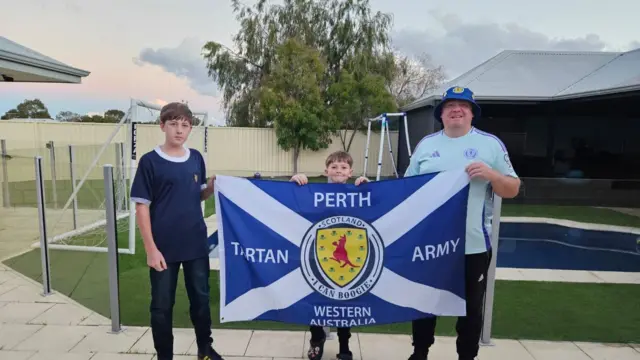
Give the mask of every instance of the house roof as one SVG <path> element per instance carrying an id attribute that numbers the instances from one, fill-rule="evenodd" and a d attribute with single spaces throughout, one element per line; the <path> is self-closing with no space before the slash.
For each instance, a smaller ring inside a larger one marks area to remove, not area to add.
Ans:
<path id="1" fill-rule="evenodd" d="M 80 83 L 82 78 L 88 76 L 90 72 L 75 68 L 12 41 L 0 35 L 0 81 L 27 82 L 62 83 Z"/>
<path id="2" fill-rule="evenodd" d="M 627 52 L 568 52 L 546 51 L 504 51 L 453 80 L 448 82 L 426 96 L 404 107 L 404 111 L 434 104 L 441 99 L 442 94 L 451 86 L 464 86 L 472 89 L 478 100 L 544 101 L 574 98 L 627 91 L 640 89 L 640 49 Z"/>

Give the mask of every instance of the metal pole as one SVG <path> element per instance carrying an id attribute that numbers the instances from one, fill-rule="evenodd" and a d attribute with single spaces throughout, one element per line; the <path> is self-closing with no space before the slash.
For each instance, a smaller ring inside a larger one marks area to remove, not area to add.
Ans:
<path id="1" fill-rule="evenodd" d="M 389 126 L 389 122 L 387 120 L 385 128 L 383 128 L 383 132 L 384 132 L 386 128 L 387 135 L 387 139 L 391 161 L 393 169 L 394 174 L 398 177 L 399 177 L 397 170 L 393 153 L 391 139 Z"/>
<path id="2" fill-rule="evenodd" d="M 135 175 L 137 163 L 137 131 L 135 122 L 136 118 L 132 115 L 130 120 L 132 125 L 130 127 L 131 131 L 130 135 L 131 141 L 130 145 L 131 147 L 129 177 L 129 185 L 128 189 L 131 189 Z M 129 202 L 129 236 L 128 240 L 130 253 L 135 254 L 135 242 L 136 220 L 135 216 L 136 206 L 135 201 L 131 200 Z M 133 114 L 135 104 L 132 99 L 131 112 Z"/>
<path id="3" fill-rule="evenodd" d="M 43 295 L 47 296 L 52 294 L 51 283 L 50 260 L 47 236 L 46 218 L 45 193 L 42 166 L 42 158 L 39 156 L 35 156 L 35 171 L 36 183 L 37 201 L 40 235 L 41 258 L 43 289 Z"/>
<path id="4" fill-rule="evenodd" d="M 494 298 L 496 271 L 498 251 L 499 241 L 499 235 L 501 219 L 502 198 L 494 193 L 492 228 L 491 239 L 492 257 L 487 277 L 487 287 L 485 297 L 483 315 L 483 323 L 480 344 L 484 346 L 492 346 L 491 337 Z"/>
<path id="5" fill-rule="evenodd" d="M 405 114 L 403 118 L 404 123 L 405 137 L 407 148 L 409 158 L 410 160 L 412 155 L 409 137 L 408 124 L 407 119 L 407 115 Z"/>
<path id="6" fill-rule="evenodd" d="M 50 146 L 49 150 L 50 154 L 51 170 L 52 192 L 52 196 L 53 204 L 54 208 L 57 208 L 57 202 L 56 179 L 56 172 L 55 153 L 54 142 L 50 140 L 49 144 Z"/>
<path id="7" fill-rule="evenodd" d="M 7 157 L 8 157 L 6 149 L 6 140 L 2 139 L 0 142 L 0 147 L 1 151 L 0 155 L 2 158 L 2 172 L 3 176 L 2 183 L 3 205 L 6 208 L 11 207 L 10 196 L 8 176 L 8 172 Z"/>
<path id="8" fill-rule="evenodd" d="M 104 165 L 104 172 L 105 203 L 106 207 L 106 226 L 108 253 L 109 289 L 110 299 L 111 328 L 113 333 L 117 333 L 121 331 L 120 312 L 119 302 L 118 255 L 117 232 L 116 221 L 115 202 L 113 180 L 113 165 Z"/>
<path id="9" fill-rule="evenodd" d="M 124 173 L 125 166 L 124 163 L 124 144 L 120 142 L 115 144 L 116 154 L 116 165 L 115 176 L 117 188 L 121 189 L 125 188 L 124 183 L 125 185 L 124 178 L 125 180 Z M 126 208 L 125 199 L 122 193 L 118 193 L 116 199 L 116 210 L 118 214 Z"/>
<path id="10" fill-rule="evenodd" d="M 76 192 L 76 181 L 74 168 L 75 158 L 74 148 L 73 145 L 69 145 L 68 148 L 69 152 L 70 170 L 70 181 L 71 179 L 72 192 Z M 73 207 L 73 230 L 77 229 L 77 221 L 78 207 L 77 196 L 74 196 L 72 205 Z"/>
<path id="11" fill-rule="evenodd" d="M 364 165 L 363 176 L 366 176 L 367 173 L 368 159 L 369 148 L 371 131 L 371 124 L 372 120 L 368 120 L 367 133 L 367 137 L 365 151 Z"/>
<path id="12" fill-rule="evenodd" d="M 383 152 L 385 128 L 387 119 L 383 116 L 381 123 L 380 145 L 379 147 L 378 160 L 376 179 L 377 182 L 380 178 L 382 162 L 382 156 Z"/>

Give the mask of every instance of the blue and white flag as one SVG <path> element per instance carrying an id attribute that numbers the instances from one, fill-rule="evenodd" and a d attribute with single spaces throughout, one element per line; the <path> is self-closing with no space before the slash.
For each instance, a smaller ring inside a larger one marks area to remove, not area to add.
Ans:
<path id="1" fill-rule="evenodd" d="M 218 226 L 220 270 L 220 322 L 269 320 L 298 324 L 343 327 L 403 322 L 431 315 L 450 316 L 465 316 L 464 265 L 466 219 L 469 179 L 464 170 L 460 170 L 355 185 L 347 184 L 312 183 L 301 186 L 293 182 L 261 180 L 218 176 L 215 182 L 216 209 Z"/>

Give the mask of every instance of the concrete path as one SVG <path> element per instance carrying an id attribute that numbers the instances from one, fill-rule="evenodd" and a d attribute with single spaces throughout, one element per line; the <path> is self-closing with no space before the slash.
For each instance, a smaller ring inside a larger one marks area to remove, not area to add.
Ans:
<path id="1" fill-rule="evenodd" d="M 155 358 L 150 330 L 146 327 L 130 327 L 118 334 L 110 333 L 110 320 L 59 294 L 43 297 L 41 285 L 0 264 L 0 360 L 52 359 L 61 360 L 151 360 Z M 640 345 L 534 341 L 496 339 L 494 346 L 481 348 L 478 359 L 483 360 L 640 360 Z M 303 359 L 309 336 L 308 332 L 232 330 L 214 330 L 215 347 L 229 360 L 274 360 Z M 407 359 L 411 349 L 411 338 L 407 335 L 357 334 L 352 337 L 352 347 L 356 359 L 372 360 Z M 191 329 L 175 329 L 175 351 L 181 355 L 175 359 L 195 359 L 194 335 Z M 443 360 L 456 360 L 455 349 L 455 339 L 450 337 L 438 337 L 432 351 L 432 359 Z M 337 350 L 337 341 L 328 341 L 325 360 L 333 359 Z"/>

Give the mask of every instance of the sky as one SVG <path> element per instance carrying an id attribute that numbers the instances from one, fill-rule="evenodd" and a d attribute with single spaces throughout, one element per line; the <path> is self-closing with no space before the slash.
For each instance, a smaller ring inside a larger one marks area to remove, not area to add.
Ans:
<path id="1" fill-rule="evenodd" d="M 82 114 L 102 113 L 113 108 L 126 111 L 132 98 L 161 105 L 171 101 L 188 101 L 194 111 L 207 111 L 215 123 L 222 125 L 224 120 L 219 89 L 208 75 L 201 53 L 202 44 L 213 39 L 233 48 L 231 39 L 239 27 L 229 1 L 199 0 L 109 0 L 82 1 L 78 0 L 0 0 L 3 16 L 0 22 L 0 35 L 71 66 L 92 72 L 81 84 L 25 84 L 0 82 L 0 115 L 26 99 L 39 98 L 44 102 L 53 118 L 58 112 L 66 110 Z M 640 47 L 640 22 L 636 21 L 640 10 L 640 0 L 564 0 L 512 1 L 503 0 L 439 2 L 420 0 L 370 0 L 373 10 L 393 14 L 392 40 L 395 48 L 406 55 L 429 54 L 435 65 L 443 65 L 449 80 L 504 50 L 626 51 Z"/>

